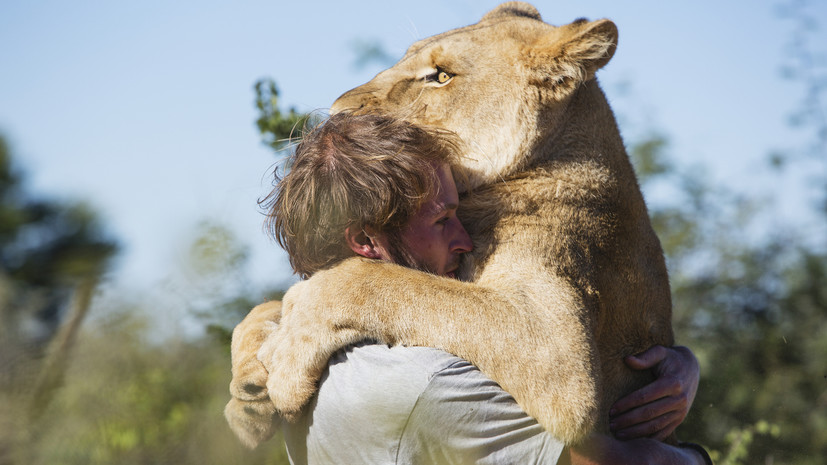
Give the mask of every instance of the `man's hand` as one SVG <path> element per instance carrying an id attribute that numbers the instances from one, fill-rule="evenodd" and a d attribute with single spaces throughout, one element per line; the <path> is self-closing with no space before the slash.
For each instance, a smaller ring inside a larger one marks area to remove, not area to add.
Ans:
<path id="1" fill-rule="evenodd" d="M 652 369 L 657 380 L 617 401 L 610 410 L 610 429 L 617 439 L 650 438 L 662 440 L 671 434 L 687 415 L 696 394 L 699 378 L 699 365 L 697 360 L 688 348 L 678 346 L 670 348 L 655 346 L 642 353 L 627 357 L 625 361 L 630 368 L 637 370 Z"/>

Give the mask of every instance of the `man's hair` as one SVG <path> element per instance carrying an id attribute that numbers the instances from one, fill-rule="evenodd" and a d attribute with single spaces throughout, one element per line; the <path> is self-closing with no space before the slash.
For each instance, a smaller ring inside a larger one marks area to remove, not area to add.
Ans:
<path id="1" fill-rule="evenodd" d="M 364 115 L 336 114 L 305 134 L 288 161 L 289 172 L 280 178 L 277 172 L 275 189 L 261 202 L 268 211 L 265 228 L 287 252 L 293 269 L 304 278 L 355 254 L 345 241 L 345 231 L 348 227 L 363 231 L 368 227 L 387 236 L 394 248 L 391 259 L 399 264 L 412 265 L 410 257 L 400 245 L 399 232 L 419 210 L 424 203 L 435 196 L 439 186 L 436 170 L 441 163 L 451 164 L 457 155 L 456 137 L 444 131 L 425 128 L 391 117 L 370 114 Z"/>

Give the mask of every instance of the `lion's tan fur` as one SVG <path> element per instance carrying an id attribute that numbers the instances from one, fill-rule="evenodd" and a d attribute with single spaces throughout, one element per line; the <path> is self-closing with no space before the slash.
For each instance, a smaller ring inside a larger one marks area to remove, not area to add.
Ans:
<path id="1" fill-rule="evenodd" d="M 269 398 L 266 391 L 267 371 L 257 358 L 256 353 L 263 344 L 268 335 L 276 329 L 281 313 L 281 301 L 272 301 L 257 305 L 233 331 L 231 347 L 232 357 L 232 374 L 233 378 L 230 388 L 232 398 L 225 408 L 225 416 L 230 426 L 242 442 L 249 447 L 254 447 L 271 437 L 275 431 L 275 426 L 278 422 L 275 407 Z"/>
<path id="2" fill-rule="evenodd" d="M 270 374 L 266 387 L 277 409 L 288 418 L 297 413 L 313 393 L 330 355 L 341 347 L 369 337 L 393 344 L 424 345 L 440 348 L 469 360 L 513 395 L 521 407 L 555 436 L 571 444 L 596 427 L 605 430 L 610 403 L 648 381 L 646 374 L 629 371 L 621 359 L 656 344 L 672 345 L 670 290 L 660 244 L 650 225 L 646 208 L 612 113 L 593 75 L 610 60 L 617 42 L 617 30 L 611 21 L 578 21 L 558 28 L 542 22 L 533 6 L 513 1 L 493 10 L 478 23 L 416 42 L 396 65 L 336 100 L 331 111 L 384 111 L 420 124 L 450 129 L 460 135 L 465 155 L 459 168 L 471 193 L 462 200 L 459 214 L 475 243 L 462 272 L 465 282 L 430 275 L 393 265 L 355 257 L 294 286 L 285 297 L 279 330 L 267 339 L 259 354 Z M 423 78 L 439 70 L 454 76 L 442 86 Z M 237 356 L 248 361 L 257 345 L 250 344 Z M 234 372 L 240 379 L 252 376 Z"/>

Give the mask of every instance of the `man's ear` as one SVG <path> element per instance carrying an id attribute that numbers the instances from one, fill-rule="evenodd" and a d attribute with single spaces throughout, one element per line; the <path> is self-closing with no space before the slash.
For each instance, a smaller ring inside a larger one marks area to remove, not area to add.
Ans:
<path id="1" fill-rule="evenodd" d="M 353 226 L 349 226 L 345 230 L 344 234 L 347 245 L 358 255 L 368 258 L 377 259 L 381 259 L 382 258 L 373 239 L 366 233 L 364 229 L 359 229 Z"/>

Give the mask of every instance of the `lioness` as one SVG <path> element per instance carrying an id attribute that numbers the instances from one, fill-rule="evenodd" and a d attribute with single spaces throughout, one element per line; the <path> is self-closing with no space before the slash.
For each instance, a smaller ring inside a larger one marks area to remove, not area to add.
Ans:
<path id="1" fill-rule="evenodd" d="M 458 169 L 468 191 L 460 206 L 460 218 L 474 240 L 474 251 L 459 273 L 466 283 L 365 259 L 351 258 L 292 287 L 283 300 L 279 328 L 267 338 L 259 354 L 268 372 L 267 391 L 277 410 L 289 418 L 310 399 L 331 353 L 368 337 L 389 343 L 437 347 L 471 361 L 512 395 L 522 408 L 559 439 L 572 444 L 596 427 L 605 431 L 610 403 L 650 381 L 646 374 L 629 370 L 622 359 L 656 344 L 672 345 L 670 290 L 662 250 L 650 224 L 647 211 L 613 115 L 594 76 L 611 58 L 617 45 L 617 30 L 613 22 L 579 20 L 559 28 L 545 23 L 532 5 L 510 1 L 490 11 L 479 23 L 416 42 L 396 65 L 338 98 L 331 112 L 385 111 L 419 124 L 452 130 L 462 139 L 464 156 Z M 264 320 L 278 320 L 279 305 L 271 303 L 257 309 L 235 332 L 233 393 L 244 399 L 261 399 L 263 372 L 253 355 L 266 333 L 254 326 Z"/>

